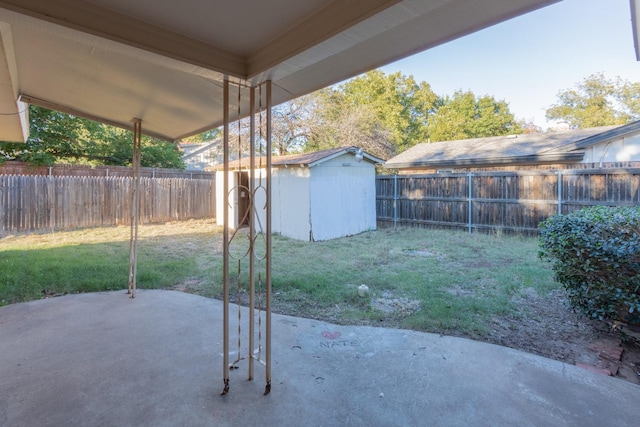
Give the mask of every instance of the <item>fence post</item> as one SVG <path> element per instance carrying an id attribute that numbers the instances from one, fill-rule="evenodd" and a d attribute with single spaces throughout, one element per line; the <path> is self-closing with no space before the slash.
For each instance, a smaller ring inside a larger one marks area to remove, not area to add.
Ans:
<path id="1" fill-rule="evenodd" d="M 558 215 L 562 215 L 562 196 L 563 198 L 562 189 L 562 171 L 558 171 L 557 175 L 558 175 L 557 181 L 558 191 Z"/>
<path id="2" fill-rule="evenodd" d="M 394 228 L 398 227 L 397 226 L 397 174 L 395 174 L 394 177 L 394 191 L 393 206 L 394 224 Z"/>
<path id="3" fill-rule="evenodd" d="M 472 199 L 473 195 L 472 182 L 473 182 L 472 177 L 473 175 L 470 171 L 468 174 L 468 233 L 472 235 Z"/>

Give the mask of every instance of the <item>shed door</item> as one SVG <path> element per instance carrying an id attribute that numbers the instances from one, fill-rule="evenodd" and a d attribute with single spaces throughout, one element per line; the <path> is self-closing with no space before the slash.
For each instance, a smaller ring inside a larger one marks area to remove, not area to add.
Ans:
<path id="1" fill-rule="evenodd" d="M 249 172 L 238 172 L 237 183 L 238 181 L 238 211 L 237 209 L 238 218 L 237 219 L 238 227 L 245 225 L 249 225 L 250 211 L 250 201 L 249 178 Z"/>

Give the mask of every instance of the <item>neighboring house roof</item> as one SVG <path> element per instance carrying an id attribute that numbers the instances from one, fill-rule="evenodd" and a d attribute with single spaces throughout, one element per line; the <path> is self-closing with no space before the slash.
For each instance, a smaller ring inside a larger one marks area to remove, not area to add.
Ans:
<path id="1" fill-rule="evenodd" d="M 545 163 L 566 162 L 578 162 L 582 160 L 585 148 L 598 143 L 621 137 L 640 130 L 640 122 L 635 122 L 627 125 L 592 128 L 543 133 L 513 135 L 419 144 L 390 159 L 384 165 L 385 169 L 436 168 Z"/>
<path id="2" fill-rule="evenodd" d="M 596 144 L 606 142 L 624 137 L 630 134 L 640 131 L 640 120 L 626 125 L 609 127 L 610 129 L 603 127 L 594 129 L 599 129 L 603 130 L 601 133 L 582 139 L 550 151 L 556 151 L 561 149 L 568 150 L 581 150 Z"/>
<path id="3" fill-rule="evenodd" d="M 376 164 L 384 163 L 384 160 L 371 155 L 356 147 L 339 147 L 330 149 L 313 152 L 272 157 L 272 167 L 286 167 L 290 166 L 311 167 L 315 166 L 347 153 L 351 153 L 355 156 L 361 155 L 363 160 Z M 229 168 L 235 170 L 240 169 L 248 169 L 250 165 L 250 157 L 244 157 L 240 159 L 229 162 Z M 256 156 L 255 161 L 256 166 L 266 165 L 266 157 L 262 156 Z M 225 166 L 221 164 L 206 169 L 208 170 L 222 170 Z"/>

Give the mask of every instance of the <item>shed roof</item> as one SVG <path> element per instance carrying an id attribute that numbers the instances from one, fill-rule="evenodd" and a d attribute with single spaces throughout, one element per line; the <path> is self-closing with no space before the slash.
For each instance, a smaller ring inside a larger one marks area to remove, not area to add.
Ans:
<path id="1" fill-rule="evenodd" d="M 25 140 L 28 133 L 28 103 L 35 104 L 131 129 L 133 118 L 142 119 L 142 133 L 160 138 L 176 140 L 217 127 L 223 123 L 223 82 L 228 79 L 251 87 L 268 80 L 273 82 L 272 100 L 275 105 L 538 8 L 554 3 L 559 0 L 245 0 L 223 1 L 190 0 L 170 1 L 144 0 L 0 0 L 0 140 Z M 240 102 L 244 116 L 248 112 L 249 96 L 243 92 Z"/>
<path id="2" fill-rule="evenodd" d="M 345 154 L 351 153 L 354 157 L 358 154 L 363 155 L 361 160 L 376 164 L 382 164 L 384 160 L 371 155 L 356 147 L 338 147 L 314 152 L 277 156 L 272 156 L 272 167 L 276 168 L 293 166 L 304 167 L 313 167 Z M 231 161 L 229 164 L 231 170 L 249 169 L 250 165 L 250 157 L 244 157 L 240 159 Z M 255 161 L 256 165 L 265 165 L 266 157 L 256 157 Z M 208 170 L 222 170 L 225 166 L 221 164 L 206 169 Z"/>
<path id="3" fill-rule="evenodd" d="M 640 122 L 635 122 L 627 125 L 602 127 L 542 133 L 524 134 L 419 144 L 390 159 L 384 164 L 385 168 L 394 169 L 458 167 L 565 162 L 578 162 L 585 156 L 583 149 L 591 145 L 636 132 L 640 130 Z"/>

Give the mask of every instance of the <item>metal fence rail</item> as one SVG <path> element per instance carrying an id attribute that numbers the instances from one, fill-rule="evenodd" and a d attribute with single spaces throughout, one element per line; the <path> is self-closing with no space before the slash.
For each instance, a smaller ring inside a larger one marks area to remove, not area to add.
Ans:
<path id="1" fill-rule="evenodd" d="M 640 206 L 640 169 L 572 169 L 559 171 L 480 172 L 443 174 L 377 176 L 376 181 L 376 201 L 377 219 L 380 226 L 402 225 L 464 228 L 471 232 L 475 230 L 506 230 L 524 233 L 537 233 L 540 222 L 558 213 L 568 213 L 585 207 L 598 205 L 619 206 Z"/>

